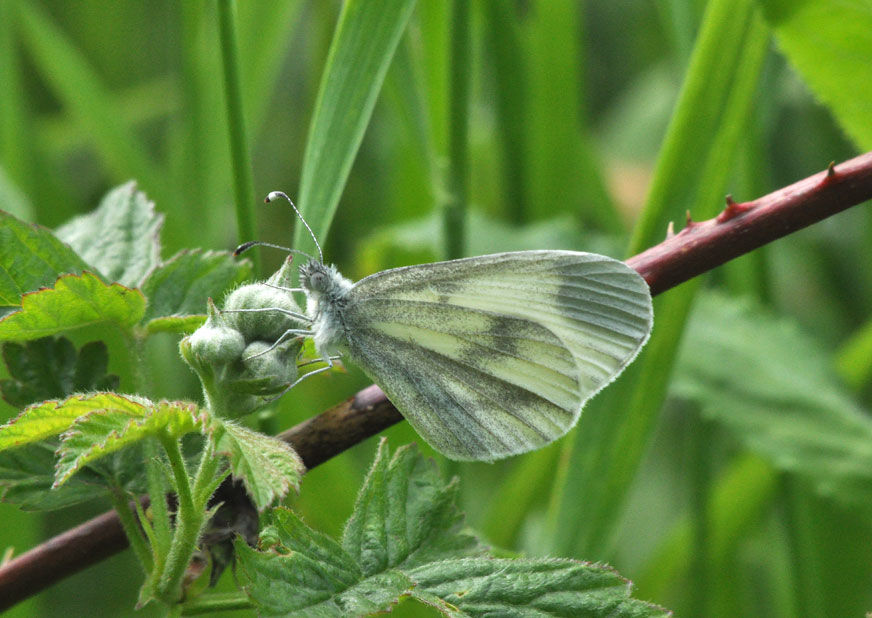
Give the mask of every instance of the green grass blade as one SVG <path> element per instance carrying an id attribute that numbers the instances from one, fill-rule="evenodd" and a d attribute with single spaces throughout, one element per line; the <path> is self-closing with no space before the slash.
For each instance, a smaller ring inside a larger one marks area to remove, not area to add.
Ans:
<path id="1" fill-rule="evenodd" d="M 531 218 L 549 218 L 558 213 L 568 212 L 589 222 L 593 221 L 607 231 L 622 233 L 624 228 L 607 191 L 597 163 L 587 121 L 581 118 L 585 53 L 580 48 L 581 4 L 572 0 L 550 0 L 531 4 L 527 42 L 528 61 L 521 69 L 528 71 L 527 90 L 515 95 L 527 97 L 527 163 L 529 174 L 529 195 L 528 202 Z"/>
<path id="2" fill-rule="evenodd" d="M 299 198 L 300 208 L 320 242 L 324 242 L 353 161 L 361 142 L 390 62 L 415 3 L 414 0 L 349 0 L 343 7 L 323 74 L 304 157 Z M 303 226 L 296 226 L 294 246 L 305 250 L 314 248 Z"/>
<path id="3" fill-rule="evenodd" d="M 469 189 L 469 154 L 468 150 L 470 83 L 469 66 L 471 65 L 470 50 L 471 11 L 469 3 L 465 0 L 455 0 L 452 6 L 452 21 L 450 47 L 450 57 L 449 139 L 449 156 L 448 189 L 451 195 L 444 205 L 443 218 L 445 246 L 443 251 L 445 259 L 455 259 L 464 256 L 466 241 L 466 213 L 468 209 Z"/>
<path id="4" fill-rule="evenodd" d="M 224 85 L 230 143 L 238 239 L 241 243 L 255 238 L 255 215 L 253 207 L 255 200 L 249 147 L 242 106 L 242 97 L 239 70 L 239 55 L 236 37 L 234 2 L 230 0 L 219 0 L 218 7 L 220 42 L 223 63 Z M 255 266 L 255 273 L 260 274 L 260 253 L 255 251 L 252 256 Z"/>
<path id="5" fill-rule="evenodd" d="M 238 26 L 238 36 L 241 68 L 242 100 L 250 136 L 257 137 L 265 121 L 272 92 L 288 50 L 300 44 L 298 40 L 291 36 L 306 4 L 300 0 L 262 0 L 255 3 L 243 2 L 237 4 Z"/>
<path id="6" fill-rule="evenodd" d="M 659 241 L 666 232 L 666 222 L 687 207 L 711 217 L 720 205 L 729 167 L 751 107 L 769 36 L 750 1 L 714 0 L 708 8 L 685 83 L 655 173 L 645 212 L 636 230 L 631 251 L 636 252 Z M 677 349 L 698 282 L 691 282 L 655 301 L 655 325 L 651 340 L 634 365 L 622 376 L 618 384 L 593 401 L 584 412 L 565 471 L 565 480 L 556 482 L 551 515 L 554 528 L 554 547 L 559 551 L 599 560 L 607 555 L 618 516 L 658 418 Z"/>

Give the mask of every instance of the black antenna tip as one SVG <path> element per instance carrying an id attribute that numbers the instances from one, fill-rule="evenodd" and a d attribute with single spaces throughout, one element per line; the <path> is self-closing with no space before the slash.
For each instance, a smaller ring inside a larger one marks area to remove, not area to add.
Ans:
<path id="1" fill-rule="evenodd" d="M 240 245 L 234 250 L 233 255 L 234 257 L 238 257 L 238 256 L 259 243 L 259 241 L 249 241 Z"/>

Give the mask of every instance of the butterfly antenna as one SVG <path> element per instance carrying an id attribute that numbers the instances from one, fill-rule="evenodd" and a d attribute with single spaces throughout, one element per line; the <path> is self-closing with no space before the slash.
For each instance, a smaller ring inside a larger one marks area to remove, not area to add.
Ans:
<path id="1" fill-rule="evenodd" d="M 311 260 L 313 256 L 301 251 L 270 243 L 263 241 L 248 241 L 238 246 L 233 252 L 233 256 L 237 257 L 255 246 L 264 246 L 281 250 L 291 253 L 301 255 Z"/>
<path id="2" fill-rule="evenodd" d="M 320 261 L 323 265 L 323 253 L 320 245 L 312 230 L 302 215 L 288 195 L 280 191 L 274 191 L 269 193 L 265 199 L 265 202 L 268 203 L 280 197 L 288 201 L 300 220 L 308 231 L 318 250 Z"/>

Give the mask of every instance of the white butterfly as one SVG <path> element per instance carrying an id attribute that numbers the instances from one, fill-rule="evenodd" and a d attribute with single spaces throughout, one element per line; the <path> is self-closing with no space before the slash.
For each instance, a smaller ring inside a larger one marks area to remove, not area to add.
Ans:
<path id="1" fill-rule="evenodd" d="M 562 436 L 576 424 L 584 403 L 617 377 L 647 341 L 652 325 L 652 305 L 648 286 L 638 273 L 619 261 L 600 255 L 579 252 L 545 250 L 512 252 L 393 269 L 376 273 L 353 284 L 333 267 L 313 258 L 300 267 L 301 288 L 307 299 L 306 316 L 295 314 L 307 327 L 289 330 L 286 336 L 310 336 L 327 366 L 304 376 L 332 368 L 331 354 L 342 350 L 384 391 L 388 398 L 429 444 L 450 458 L 460 460 L 493 460 L 539 448 Z M 266 200 L 288 196 L 274 191 Z"/>

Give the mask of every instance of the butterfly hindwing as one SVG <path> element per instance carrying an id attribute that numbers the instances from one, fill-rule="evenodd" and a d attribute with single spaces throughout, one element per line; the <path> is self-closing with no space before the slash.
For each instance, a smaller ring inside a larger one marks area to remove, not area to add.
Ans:
<path id="1" fill-rule="evenodd" d="M 342 313 L 350 356 L 382 389 L 422 436 L 450 458 L 469 460 L 491 460 L 537 448 L 563 435 L 576 423 L 584 402 L 615 378 L 636 354 L 647 338 L 651 327 L 651 302 L 645 281 L 625 264 L 599 255 L 561 251 L 530 251 L 499 254 L 385 271 L 359 281 L 349 293 Z"/>

